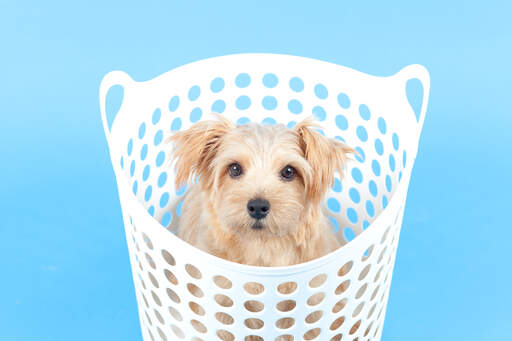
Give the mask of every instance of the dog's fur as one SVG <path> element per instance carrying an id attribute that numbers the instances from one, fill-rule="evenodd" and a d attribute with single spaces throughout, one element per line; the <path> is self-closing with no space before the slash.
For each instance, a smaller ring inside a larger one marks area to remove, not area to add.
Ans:
<path id="1" fill-rule="evenodd" d="M 183 206 L 177 234 L 180 238 L 205 251 L 222 258 L 244 264 L 262 266 L 284 266 L 305 262 L 322 256 L 336 249 L 339 245 L 322 210 L 323 197 L 333 182 L 336 169 L 342 175 L 347 156 L 354 151 L 340 141 L 326 138 L 314 129 L 316 125 L 310 119 L 300 122 L 292 130 L 282 125 L 261 125 L 253 123 L 236 126 L 219 115 L 217 121 L 201 121 L 186 130 L 173 135 L 168 139 L 174 143 L 173 157 L 176 161 L 176 185 L 180 186 L 188 182 L 195 176 L 199 176 L 198 183 L 193 185 L 187 194 Z M 248 201 L 255 198 L 264 198 L 271 204 L 267 217 L 257 221 L 249 216 L 247 209 Z M 280 171 L 287 165 L 294 166 L 298 175 L 291 181 L 284 181 L 280 176 Z M 234 180 L 228 173 L 228 166 L 235 162 L 242 166 L 242 175 Z"/>

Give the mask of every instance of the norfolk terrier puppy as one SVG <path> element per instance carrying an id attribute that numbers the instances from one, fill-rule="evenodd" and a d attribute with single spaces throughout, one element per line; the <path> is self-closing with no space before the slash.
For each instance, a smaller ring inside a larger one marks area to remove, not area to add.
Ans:
<path id="1" fill-rule="evenodd" d="M 281 124 L 273 126 L 252 123 L 236 126 L 219 115 L 217 121 L 205 121 L 197 123 L 187 130 L 175 134 L 168 139 L 174 143 L 173 158 L 176 162 L 176 186 L 180 187 L 196 176 L 199 180 L 188 190 L 183 204 L 181 217 L 177 227 L 177 236 L 197 247 L 216 256 L 239 263 L 260 266 L 285 266 L 305 262 L 322 256 L 336 249 L 340 246 L 322 209 L 325 194 L 332 185 L 336 171 L 342 176 L 348 154 L 355 151 L 339 141 L 327 138 L 315 130 L 317 126 L 309 119 L 298 123 L 292 130 Z M 257 330 L 263 326 L 260 319 L 250 319 L 247 326 Z M 287 318 L 278 323 L 279 328 L 291 328 Z M 232 340 L 232 336 L 221 331 L 217 335 L 223 340 Z M 254 285 L 250 289 L 253 294 L 261 293 L 262 287 Z M 295 289 L 291 284 L 283 293 L 291 292 Z M 292 340 L 287 336 L 280 336 L 279 341 Z M 262 307 L 248 306 L 258 312 Z M 258 337 L 250 337 L 245 340 L 257 341 Z"/>
<path id="2" fill-rule="evenodd" d="M 327 254 L 340 246 L 322 209 L 325 194 L 332 185 L 336 171 L 342 176 L 348 154 L 355 151 L 340 141 L 325 137 L 316 130 L 318 126 L 310 119 L 304 120 L 290 129 L 281 124 L 273 125 L 262 125 L 254 123 L 236 126 L 220 115 L 217 120 L 209 120 L 196 123 L 187 130 L 175 133 L 168 139 L 174 144 L 173 158 L 176 162 L 176 186 L 182 186 L 198 176 L 198 182 L 193 184 L 186 195 L 177 231 L 177 236 L 208 253 L 238 263 L 260 266 L 286 266 L 309 261 Z"/>

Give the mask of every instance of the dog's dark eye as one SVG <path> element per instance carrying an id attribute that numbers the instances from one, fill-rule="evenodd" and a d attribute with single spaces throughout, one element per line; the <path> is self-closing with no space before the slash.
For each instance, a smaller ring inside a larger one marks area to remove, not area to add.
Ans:
<path id="1" fill-rule="evenodd" d="M 280 174 L 282 179 L 286 181 L 290 181 L 293 180 L 297 173 L 295 168 L 289 165 L 287 165 L 282 169 Z"/>
<path id="2" fill-rule="evenodd" d="M 238 163 L 233 163 L 228 166 L 228 171 L 229 175 L 233 178 L 237 178 L 241 176 L 242 174 L 242 168 L 240 164 Z"/>

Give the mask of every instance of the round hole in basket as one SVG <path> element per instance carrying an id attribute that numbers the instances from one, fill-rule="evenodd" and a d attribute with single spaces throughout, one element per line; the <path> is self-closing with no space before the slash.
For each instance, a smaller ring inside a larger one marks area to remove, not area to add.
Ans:
<path id="1" fill-rule="evenodd" d="M 276 321 L 275 326 L 280 329 L 287 329 L 292 327 L 295 323 L 295 319 L 291 317 L 283 317 L 285 318 L 281 318 Z"/>
<path id="2" fill-rule="evenodd" d="M 220 306 L 225 307 L 229 307 L 233 306 L 233 300 L 229 297 L 225 295 L 221 294 L 216 294 L 214 298 L 215 298 L 215 300 Z"/>
<path id="3" fill-rule="evenodd" d="M 305 322 L 311 324 L 316 322 L 321 319 L 323 315 L 323 311 L 319 310 L 313 312 L 308 314 L 305 319 Z"/>
<path id="4" fill-rule="evenodd" d="M 232 316 L 226 313 L 222 312 L 217 312 L 215 315 L 216 319 L 223 324 L 230 325 L 234 323 L 234 320 Z"/>
<path id="5" fill-rule="evenodd" d="M 263 311 L 264 307 L 264 305 L 262 302 L 255 300 L 249 300 L 244 303 L 244 308 L 250 312 L 254 312 L 254 313 Z"/>
<path id="6" fill-rule="evenodd" d="M 213 278 L 214 283 L 220 288 L 225 289 L 230 289 L 232 286 L 232 282 L 227 278 L 223 276 L 219 275 L 218 275 Z"/>
<path id="7" fill-rule="evenodd" d="M 321 292 L 314 294 L 307 299 L 306 303 L 310 306 L 315 306 L 319 304 L 323 301 L 325 297 L 325 293 Z"/>
<path id="8" fill-rule="evenodd" d="M 297 289 L 297 283 L 295 282 L 285 282 L 280 284 L 279 284 L 277 289 L 280 294 L 286 295 L 294 293 Z"/>
<path id="9" fill-rule="evenodd" d="M 296 301 L 294 300 L 284 300 L 277 303 L 276 307 L 278 311 L 284 312 L 288 312 L 293 310 L 296 306 Z"/>
<path id="10" fill-rule="evenodd" d="M 249 318 L 245 320 L 244 323 L 247 328 L 254 329 L 259 329 L 263 328 L 264 324 L 263 320 L 256 318 Z"/>
<path id="11" fill-rule="evenodd" d="M 220 329 L 216 331 L 216 333 L 219 338 L 220 339 L 224 341 L 231 341 L 235 340 L 235 339 L 234 335 L 230 332 L 226 330 Z"/>

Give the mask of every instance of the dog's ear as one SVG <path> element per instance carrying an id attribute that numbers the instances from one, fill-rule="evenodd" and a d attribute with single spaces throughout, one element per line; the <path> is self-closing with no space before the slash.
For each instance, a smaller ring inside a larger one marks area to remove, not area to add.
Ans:
<path id="1" fill-rule="evenodd" d="M 236 127 L 228 120 L 218 115 L 218 121 L 212 120 L 202 121 L 195 124 L 185 131 L 178 132 L 169 137 L 166 141 L 174 143 L 174 147 L 172 151 L 172 159 L 176 161 L 176 188 L 187 183 L 193 175 L 207 176 L 210 164 L 214 158 L 223 136 L 228 132 Z"/>
<path id="2" fill-rule="evenodd" d="M 342 177 L 343 175 L 343 170 L 348 158 L 348 154 L 356 152 L 354 150 L 340 141 L 333 139 L 327 138 L 314 129 L 321 127 L 314 123 L 313 119 L 307 119 L 295 125 L 294 131 L 298 134 L 301 148 L 305 158 L 311 166 L 313 172 L 311 178 L 306 183 L 306 189 L 309 197 L 313 202 L 318 203 L 333 184 L 336 169 Z"/>

